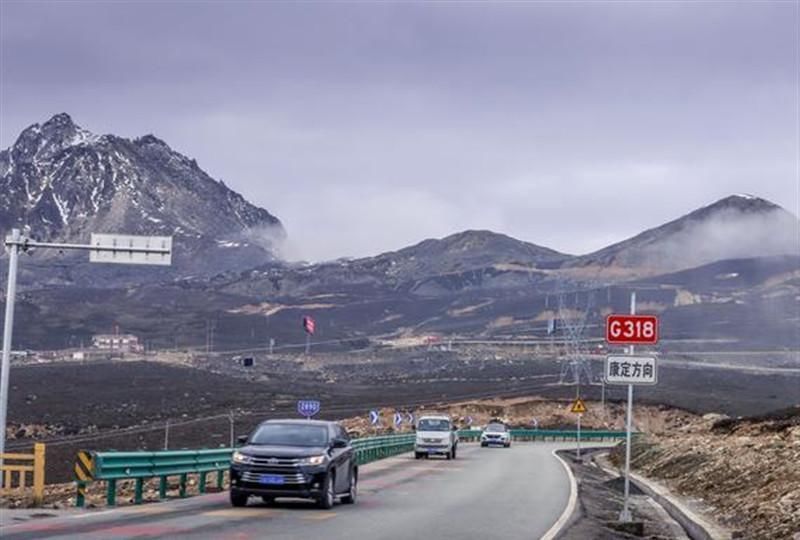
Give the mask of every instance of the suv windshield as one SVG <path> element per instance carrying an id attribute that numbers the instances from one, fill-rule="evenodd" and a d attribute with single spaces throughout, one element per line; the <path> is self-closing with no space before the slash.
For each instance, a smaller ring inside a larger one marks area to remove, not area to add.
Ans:
<path id="1" fill-rule="evenodd" d="M 429 418 L 420 420 L 417 429 L 420 431 L 450 431 L 450 422 L 445 419 L 431 419 Z"/>
<path id="2" fill-rule="evenodd" d="M 505 432 L 506 430 L 506 426 L 502 424 L 496 423 L 491 423 L 493 424 L 489 424 L 486 428 L 485 431 L 492 432 Z"/>
<path id="3" fill-rule="evenodd" d="M 296 446 L 322 447 L 328 445 L 328 430 L 326 426 L 313 425 L 291 424 L 264 424 L 258 428 L 251 436 L 248 444 L 263 445 Z"/>

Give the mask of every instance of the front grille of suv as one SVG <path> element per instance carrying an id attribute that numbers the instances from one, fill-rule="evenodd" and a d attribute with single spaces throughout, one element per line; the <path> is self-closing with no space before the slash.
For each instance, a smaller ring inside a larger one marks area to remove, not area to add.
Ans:
<path id="1" fill-rule="evenodd" d="M 279 475 L 283 477 L 283 484 L 278 484 L 278 488 L 281 485 L 293 485 L 304 484 L 306 481 L 303 474 L 299 472 L 295 473 Z M 241 476 L 241 481 L 249 483 L 260 483 L 260 477 L 262 473 L 260 472 L 244 471 Z"/>

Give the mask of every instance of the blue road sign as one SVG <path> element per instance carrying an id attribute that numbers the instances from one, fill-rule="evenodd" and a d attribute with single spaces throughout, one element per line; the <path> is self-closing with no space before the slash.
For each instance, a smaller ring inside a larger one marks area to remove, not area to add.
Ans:
<path id="1" fill-rule="evenodd" d="M 415 416 L 412 412 L 408 412 L 407 415 L 407 422 L 412 425 L 415 423 Z"/>
<path id="2" fill-rule="evenodd" d="M 399 426 L 402 422 L 403 421 L 403 417 L 401 413 L 399 412 L 395 412 L 394 417 L 394 424 L 395 426 Z"/>
<path id="3" fill-rule="evenodd" d="M 473 424 L 473 420 L 472 416 L 468 416 L 466 419 L 466 422 L 468 426 L 471 426 Z"/>
<path id="4" fill-rule="evenodd" d="M 297 410 L 299 414 L 307 418 L 311 418 L 320 412 L 321 406 L 320 402 L 316 400 L 298 400 L 297 405 Z"/>
<path id="5" fill-rule="evenodd" d="M 371 410 L 369 413 L 370 418 L 370 422 L 372 425 L 376 425 L 379 423 L 380 419 L 380 412 L 377 410 Z"/>

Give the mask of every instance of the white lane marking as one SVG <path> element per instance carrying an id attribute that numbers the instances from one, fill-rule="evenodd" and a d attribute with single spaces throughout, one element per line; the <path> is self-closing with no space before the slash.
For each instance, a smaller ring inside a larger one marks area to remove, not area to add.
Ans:
<path id="1" fill-rule="evenodd" d="M 117 510 L 104 510 L 106 511 L 91 512 L 89 513 L 70 516 L 73 519 L 80 519 L 98 516 L 101 515 L 112 513 L 113 513 Z"/>
<path id="2" fill-rule="evenodd" d="M 556 536 L 569 520 L 575 509 L 577 498 L 577 484 L 574 476 L 567 462 L 558 455 L 556 448 L 550 453 L 562 464 L 568 475 L 570 483 L 570 494 L 567 505 L 559 518 L 547 532 L 542 536 L 540 540 L 554 540 Z"/>

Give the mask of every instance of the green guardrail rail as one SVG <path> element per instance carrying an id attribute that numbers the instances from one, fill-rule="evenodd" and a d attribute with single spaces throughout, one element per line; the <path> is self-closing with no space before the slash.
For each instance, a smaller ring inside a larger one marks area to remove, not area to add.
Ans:
<path id="1" fill-rule="evenodd" d="M 510 432 L 513 441 L 534 441 L 539 440 L 544 441 L 549 440 L 558 441 L 577 440 L 577 430 L 550 430 L 528 429 L 511 429 Z M 626 435 L 626 431 L 602 430 L 581 430 L 580 435 L 581 440 L 617 440 L 624 439 Z M 458 433 L 460 441 L 474 442 L 479 440 L 482 430 L 460 430 Z"/>
<path id="2" fill-rule="evenodd" d="M 87 483 L 98 481 L 106 481 L 106 501 L 109 506 L 115 506 L 118 480 L 134 480 L 134 504 L 143 503 L 144 482 L 149 479 L 159 478 L 159 499 L 167 499 L 168 477 L 179 477 L 179 494 L 185 498 L 188 474 L 197 474 L 199 478 L 198 488 L 201 494 L 206 492 L 209 473 L 216 473 L 216 488 L 222 489 L 224 482 L 224 472 L 228 470 L 233 450 L 227 447 L 221 449 L 165 451 L 148 452 L 144 451 L 130 452 L 109 451 L 105 452 L 79 452 L 75 462 L 75 474 L 77 489 L 76 506 L 84 507 Z M 413 450 L 415 435 L 411 433 L 355 439 L 352 442 L 358 464 L 365 464 Z"/>
<path id="3" fill-rule="evenodd" d="M 179 492 L 181 497 L 186 497 L 187 474 L 199 474 L 198 490 L 205 494 L 209 473 L 216 473 L 216 486 L 219 490 L 223 487 L 224 473 L 230 465 L 232 450 L 228 448 L 215 449 L 144 452 L 79 452 L 75 464 L 77 491 L 76 504 L 79 508 L 85 505 L 86 484 L 93 481 L 105 481 L 107 485 L 106 494 L 107 504 L 113 507 L 116 503 L 117 480 L 134 480 L 134 504 L 143 503 L 143 485 L 145 480 L 159 477 L 159 499 L 166 499 L 168 477 L 179 476 Z"/>
<path id="4" fill-rule="evenodd" d="M 357 464 L 361 465 L 396 455 L 412 451 L 414 447 L 415 437 L 415 433 L 397 435 L 379 436 L 352 440 L 352 445 L 356 453 Z"/>
<path id="5" fill-rule="evenodd" d="M 75 463 L 75 474 L 77 489 L 76 506 L 84 507 L 87 483 L 98 481 L 106 481 L 106 501 L 109 506 L 115 506 L 118 480 L 134 480 L 134 504 L 143 503 L 144 482 L 149 479 L 159 478 L 159 499 L 167 499 L 168 477 L 179 477 L 179 497 L 185 497 L 189 473 L 199 475 L 198 489 L 200 493 L 206 493 L 209 474 L 216 473 L 215 484 L 217 489 L 222 489 L 224 484 L 224 472 L 228 470 L 233 450 L 229 448 L 214 449 L 142 452 L 94 452 L 82 451 L 78 453 Z M 352 441 L 358 465 L 362 465 L 393 456 L 413 451 L 416 433 L 357 438 Z M 511 429 L 512 439 L 516 441 L 559 440 L 573 440 L 577 438 L 577 431 L 560 430 Z M 616 440 L 625 438 L 624 431 L 581 430 L 581 440 Z M 479 440 L 482 430 L 462 430 L 458 432 L 460 440 L 466 442 Z"/>

